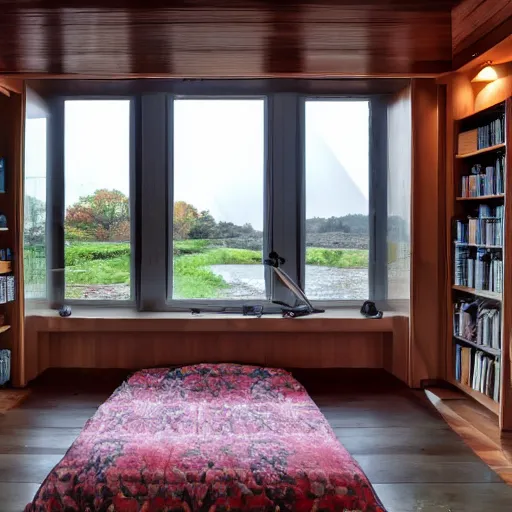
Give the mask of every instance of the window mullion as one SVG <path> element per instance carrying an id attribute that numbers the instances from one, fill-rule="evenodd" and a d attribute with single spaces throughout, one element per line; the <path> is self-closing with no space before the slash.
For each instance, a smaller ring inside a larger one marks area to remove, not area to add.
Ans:
<path id="1" fill-rule="evenodd" d="M 60 308 L 64 302 L 65 279 L 64 236 L 65 202 L 64 189 L 65 178 L 64 165 L 64 101 L 60 98 L 51 101 L 47 141 L 48 146 L 47 159 L 47 167 L 50 171 L 47 175 L 47 197 L 46 222 L 48 237 L 48 242 L 46 251 L 47 257 L 47 276 L 49 304 L 51 308 Z"/>
<path id="2" fill-rule="evenodd" d="M 276 252 L 285 259 L 282 269 L 296 282 L 300 282 L 301 272 L 300 237 L 302 221 L 299 214 L 301 210 L 301 199 L 300 195 L 301 187 L 301 172 L 299 118 L 299 95 L 291 93 L 281 93 L 273 95 L 271 105 L 272 113 L 269 117 L 269 127 L 271 136 L 270 153 L 271 170 L 270 183 L 272 191 L 270 204 L 271 214 L 270 220 L 271 226 L 270 249 Z M 294 304 L 296 300 L 292 293 L 284 287 L 278 278 L 274 274 L 273 279 L 273 299 L 290 304 Z"/>
<path id="3" fill-rule="evenodd" d="M 168 215 L 167 204 L 169 200 L 167 169 L 169 147 L 168 126 L 168 99 L 166 94 L 151 94 L 142 96 L 141 103 L 141 193 L 140 197 L 141 203 L 140 240 L 141 257 L 139 310 L 165 310 L 167 285 L 167 249 L 169 237 L 167 232 L 168 228 L 167 223 L 163 221 Z M 171 264 L 169 271 L 173 268 Z"/>
<path id="4" fill-rule="evenodd" d="M 369 291 L 371 300 L 382 301 L 386 299 L 387 293 L 387 109 L 386 104 L 380 97 L 371 99 L 370 106 L 370 149 L 369 153 L 370 163 L 370 185 L 369 189 L 370 217 L 369 277 Z"/>

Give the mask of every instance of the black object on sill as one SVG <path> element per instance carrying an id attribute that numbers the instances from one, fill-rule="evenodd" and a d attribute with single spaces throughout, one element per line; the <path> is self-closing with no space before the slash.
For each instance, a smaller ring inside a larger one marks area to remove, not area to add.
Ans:
<path id="1" fill-rule="evenodd" d="M 377 308 L 374 302 L 370 301 L 365 301 L 362 306 L 360 310 L 361 314 L 365 317 L 371 319 L 379 319 L 383 317 L 383 312 L 377 309 Z"/>
<path id="2" fill-rule="evenodd" d="M 67 317 L 71 316 L 72 312 L 72 310 L 70 306 L 68 305 L 63 305 L 59 310 L 59 315 L 62 317 Z"/>

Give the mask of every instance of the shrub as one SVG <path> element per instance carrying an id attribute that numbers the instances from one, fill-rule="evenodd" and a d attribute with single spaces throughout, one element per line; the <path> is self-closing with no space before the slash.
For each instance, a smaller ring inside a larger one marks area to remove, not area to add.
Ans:
<path id="1" fill-rule="evenodd" d="M 80 265 L 87 261 L 100 260 L 104 260 L 129 255 L 131 251 L 130 244 L 128 243 L 78 243 L 65 247 L 65 262 L 66 266 Z"/>

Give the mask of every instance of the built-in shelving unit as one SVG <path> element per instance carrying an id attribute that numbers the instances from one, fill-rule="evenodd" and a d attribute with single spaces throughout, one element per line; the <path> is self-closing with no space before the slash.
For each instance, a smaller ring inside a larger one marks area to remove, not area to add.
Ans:
<path id="1" fill-rule="evenodd" d="M 21 191 L 22 161 L 22 141 L 24 110 L 24 95 L 13 91 L 8 95 L 0 93 L 0 158 L 4 158 L 4 183 L 0 197 L 0 213 L 2 217 L 2 227 L 0 227 L 0 319 L 0 349 L 6 349 L 10 351 L 10 380 L 4 385 L 11 386 L 17 386 L 21 381 L 21 373 L 23 365 L 23 338 L 24 318 L 23 297 L 20 286 L 22 278 L 22 233 L 21 226 L 22 212 Z"/>
<path id="2" fill-rule="evenodd" d="M 448 211 L 453 215 L 447 243 L 449 253 L 448 264 L 450 278 L 448 291 L 447 374 L 448 381 L 497 415 L 502 429 L 512 429 L 512 420 L 509 416 L 510 391 L 510 377 L 509 336 L 512 315 L 511 286 L 506 284 L 512 277 L 512 265 L 504 256 L 512 253 L 511 216 L 512 201 L 509 201 L 511 187 L 509 145 L 512 104 L 511 99 L 456 122 L 456 141 L 474 141 L 476 147 L 459 154 L 457 146 L 453 166 L 453 196 L 448 199 Z"/>

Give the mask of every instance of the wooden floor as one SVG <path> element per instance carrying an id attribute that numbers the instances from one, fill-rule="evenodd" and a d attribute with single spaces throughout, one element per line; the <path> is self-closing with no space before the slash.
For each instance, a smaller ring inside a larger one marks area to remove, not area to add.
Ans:
<path id="1" fill-rule="evenodd" d="M 408 390 L 387 374 L 378 370 L 338 371 L 323 370 L 319 372 L 302 370 L 293 373 L 306 387 L 331 424 L 339 439 L 360 464 L 389 512 L 504 512 L 512 510 L 512 487 L 508 486 L 475 455 L 456 433 L 452 431 L 428 400 L 423 395 Z M 20 512 L 32 498 L 39 485 L 54 465 L 59 461 L 78 434 L 86 421 L 124 378 L 126 373 L 108 370 L 92 374 L 81 371 L 60 371 L 50 370 L 35 382 L 30 396 L 18 407 L 0 416 L 0 512 Z"/>

